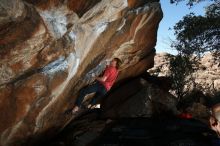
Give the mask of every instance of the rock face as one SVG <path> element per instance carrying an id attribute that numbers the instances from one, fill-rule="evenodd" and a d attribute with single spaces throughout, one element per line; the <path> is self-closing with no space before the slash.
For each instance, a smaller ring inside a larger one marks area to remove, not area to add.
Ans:
<path id="1" fill-rule="evenodd" d="M 63 112 L 70 107 L 72 107 L 77 94 L 80 88 L 93 81 L 91 73 L 99 74 L 104 68 L 107 61 L 114 57 L 119 57 L 123 62 L 118 80 L 123 80 L 127 78 L 137 76 L 153 66 L 154 50 L 158 25 L 162 17 L 162 12 L 158 0 L 142 0 L 138 1 L 130 0 L 80 0 L 76 1 L 72 0 L 52 0 L 48 1 L 42 0 L 37 1 L 33 0 L 1 0 L 0 5 L 0 109 L 1 113 L 0 118 L 0 145 L 4 146 L 13 145 L 30 145 L 43 137 L 55 134 L 69 121 L 70 117 L 64 117 Z"/>
<path id="2" fill-rule="evenodd" d="M 197 69 L 196 72 L 193 73 L 193 77 L 198 85 L 201 90 L 202 88 L 202 90 L 204 94 L 208 93 L 212 93 L 218 91 L 220 91 L 220 65 L 219 60 L 215 59 L 212 54 L 208 53 L 209 54 L 205 54 L 199 61 L 198 71 Z M 162 76 L 170 76 L 169 67 L 170 58 L 175 56 L 165 53 L 160 53 L 156 55 L 154 59 L 155 63 L 154 67 L 148 70 L 148 71 L 151 75 Z"/>
<path id="3" fill-rule="evenodd" d="M 148 70 L 148 72 L 152 75 L 159 76 L 157 77 L 165 76 L 169 76 L 170 74 L 169 68 L 170 62 L 170 58 L 175 56 L 172 55 L 170 54 L 163 52 L 165 53 L 157 53 L 154 58 L 154 63 L 155 61 L 154 67 Z"/>
<path id="4" fill-rule="evenodd" d="M 220 64 L 219 60 L 215 59 L 211 54 L 207 54 L 201 59 L 200 64 L 200 68 L 195 74 L 196 82 L 200 84 L 203 89 L 205 89 L 205 91 L 213 90 L 216 91 L 220 91 Z"/>

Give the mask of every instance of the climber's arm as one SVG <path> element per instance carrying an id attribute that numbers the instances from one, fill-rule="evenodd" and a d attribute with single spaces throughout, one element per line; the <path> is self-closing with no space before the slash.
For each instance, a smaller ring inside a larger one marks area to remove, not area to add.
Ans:
<path id="1" fill-rule="evenodd" d="M 101 82 L 105 82 L 107 78 L 106 76 L 101 76 L 103 77 L 96 77 L 96 81 L 97 80 Z"/>

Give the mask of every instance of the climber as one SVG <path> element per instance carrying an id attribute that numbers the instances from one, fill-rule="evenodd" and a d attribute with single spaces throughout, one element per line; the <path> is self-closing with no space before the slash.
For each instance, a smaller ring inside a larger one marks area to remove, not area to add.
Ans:
<path id="1" fill-rule="evenodd" d="M 115 81 L 118 75 L 118 70 L 121 63 L 121 60 L 118 58 L 114 58 L 110 63 L 110 65 L 105 68 L 104 73 L 103 75 L 99 77 L 95 77 L 95 83 L 91 85 L 86 86 L 86 87 L 81 89 L 79 93 L 79 95 L 76 100 L 75 106 L 73 107 L 72 112 L 73 113 L 77 112 L 82 106 L 82 104 L 83 100 L 86 95 L 91 93 L 95 93 L 95 95 L 90 103 L 89 107 L 91 107 L 95 105 L 97 100 L 104 96 L 111 88 Z"/>

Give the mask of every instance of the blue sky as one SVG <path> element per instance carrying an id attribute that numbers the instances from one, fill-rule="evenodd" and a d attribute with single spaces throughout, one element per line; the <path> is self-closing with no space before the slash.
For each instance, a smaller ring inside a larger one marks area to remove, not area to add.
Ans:
<path id="1" fill-rule="evenodd" d="M 170 43 L 171 43 L 170 39 L 174 40 L 175 38 L 173 32 L 173 26 L 187 14 L 191 13 L 189 12 L 193 12 L 197 15 L 204 15 L 204 7 L 208 5 L 209 4 L 207 1 L 196 4 L 196 5 L 189 9 L 185 2 L 180 2 L 178 5 L 174 4 L 171 5 L 169 2 L 171 0 L 160 0 L 161 5 L 164 15 L 162 20 L 160 23 L 157 36 L 157 44 L 155 48 L 156 48 L 157 52 L 168 52 L 172 54 L 176 54 L 176 51 L 171 49 L 170 47 Z M 168 29 L 171 28 L 171 30 Z"/>

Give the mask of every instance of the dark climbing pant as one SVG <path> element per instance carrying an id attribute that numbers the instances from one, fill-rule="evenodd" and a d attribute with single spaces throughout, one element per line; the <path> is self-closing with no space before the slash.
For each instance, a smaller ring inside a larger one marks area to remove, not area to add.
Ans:
<path id="1" fill-rule="evenodd" d="M 82 101 L 83 103 L 84 98 L 87 94 L 94 93 L 95 93 L 95 95 L 92 100 L 90 104 L 93 105 L 95 105 L 98 99 L 101 99 L 107 92 L 106 87 L 105 89 L 104 84 L 103 86 L 100 82 L 96 81 L 94 84 L 86 86 L 86 87 L 81 89 L 78 97 L 76 101 L 76 105 L 80 107 L 82 106 Z"/>

